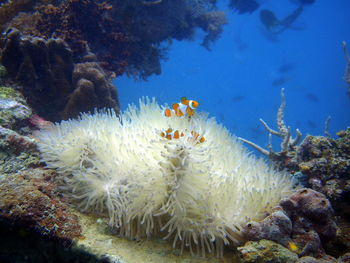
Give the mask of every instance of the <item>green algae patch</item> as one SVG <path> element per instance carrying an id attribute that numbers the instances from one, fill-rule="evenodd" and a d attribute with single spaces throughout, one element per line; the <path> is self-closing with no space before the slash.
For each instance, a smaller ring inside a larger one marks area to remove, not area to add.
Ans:
<path id="1" fill-rule="evenodd" d="M 22 122 L 30 117 L 33 111 L 27 105 L 25 100 L 21 94 L 13 88 L 9 87 L 0 86 L 0 125 L 8 128 L 13 129 L 18 126 L 22 126 Z"/>
<path id="2" fill-rule="evenodd" d="M 4 86 L 0 86 L 0 98 L 5 99 L 15 99 L 19 98 L 23 99 L 20 93 L 13 88 Z"/>

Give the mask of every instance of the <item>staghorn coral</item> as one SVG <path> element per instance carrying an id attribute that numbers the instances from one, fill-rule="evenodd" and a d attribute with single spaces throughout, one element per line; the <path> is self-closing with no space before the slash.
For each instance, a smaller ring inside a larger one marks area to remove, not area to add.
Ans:
<path id="1" fill-rule="evenodd" d="M 131 238 L 139 238 L 152 235 L 160 231 L 165 232 L 165 239 L 173 239 L 174 246 L 180 242 L 182 250 L 187 246 L 192 253 L 203 253 L 217 251 L 218 255 L 222 254 L 224 244 L 241 244 L 244 240 L 242 228 L 250 220 L 258 220 L 284 196 L 291 192 L 293 183 L 289 176 L 275 171 L 261 160 L 250 155 L 228 131 L 204 114 L 198 114 L 189 118 L 165 117 L 160 106 L 153 100 L 140 101 L 140 109 L 132 106 L 118 118 L 115 114 L 109 111 L 90 115 L 84 114 L 77 120 L 64 121 L 46 130 L 42 130 L 37 136 L 42 158 L 48 167 L 55 168 L 61 176 L 65 190 L 81 210 L 108 214 L 110 225 L 116 228 L 121 235 Z M 178 139 L 169 140 L 160 136 L 161 131 L 168 126 L 185 134 Z M 195 131 L 206 139 L 203 143 L 199 143 L 193 137 L 190 131 Z"/>
<path id="2" fill-rule="evenodd" d="M 240 140 L 249 145 L 270 159 L 275 162 L 278 167 L 283 169 L 290 159 L 292 159 L 295 155 L 296 146 L 300 141 L 302 134 L 297 128 L 296 133 L 295 139 L 291 137 L 291 128 L 286 126 L 284 122 L 284 113 L 286 102 L 284 92 L 284 87 L 281 90 L 281 103 L 277 113 L 277 121 L 278 131 L 274 130 L 267 125 L 261 118 L 260 121 L 269 133 L 269 139 L 268 150 L 264 149 L 256 144 L 248 140 L 239 137 Z M 282 139 L 281 146 L 281 151 L 275 152 L 272 148 L 272 135 L 276 135 Z"/>

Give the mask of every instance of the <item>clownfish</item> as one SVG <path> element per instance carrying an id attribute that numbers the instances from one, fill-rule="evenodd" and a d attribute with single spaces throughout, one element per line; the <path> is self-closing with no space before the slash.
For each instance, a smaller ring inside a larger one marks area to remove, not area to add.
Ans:
<path id="1" fill-rule="evenodd" d="M 174 116 L 181 117 L 186 116 L 186 115 L 190 117 L 193 116 L 194 113 L 199 104 L 197 101 L 191 100 L 186 99 L 188 98 L 182 97 L 180 102 L 178 103 L 173 104 L 171 109 L 167 108 L 166 110 L 165 108 L 164 114 L 166 117 L 170 117 Z"/>
<path id="2" fill-rule="evenodd" d="M 205 140 L 205 138 L 196 132 L 195 131 L 191 131 L 191 140 L 195 141 L 197 143 L 203 143 Z"/>
<path id="3" fill-rule="evenodd" d="M 168 128 L 166 131 L 162 131 L 160 134 L 160 136 L 165 138 L 169 140 L 175 139 L 179 139 L 179 138 L 184 136 L 184 134 L 182 131 L 181 133 L 177 130 L 173 131 L 173 129 L 172 128 Z"/>

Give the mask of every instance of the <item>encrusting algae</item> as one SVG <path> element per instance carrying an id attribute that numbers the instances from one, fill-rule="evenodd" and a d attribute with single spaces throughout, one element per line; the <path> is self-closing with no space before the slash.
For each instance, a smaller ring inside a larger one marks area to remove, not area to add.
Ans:
<path id="1" fill-rule="evenodd" d="M 267 211 L 276 206 L 281 198 L 291 193 L 293 186 L 293 181 L 288 175 L 274 170 L 263 161 L 252 156 L 227 129 L 205 114 L 189 111 L 181 117 L 176 114 L 165 116 L 166 107 L 159 106 L 155 101 L 147 98 L 140 100 L 140 107 L 130 106 L 120 117 L 111 111 L 97 112 L 93 114 L 82 114 L 79 119 L 64 121 L 41 131 L 37 134 L 38 143 L 42 158 L 50 168 L 55 168 L 62 178 L 62 190 L 74 200 L 78 207 L 83 211 L 109 215 L 109 224 L 117 229 L 120 235 L 137 239 L 147 236 L 163 234 L 165 239 L 172 239 L 174 247 L 179 243 L 182 251 L 186 246 L 193 254 L 203 255 L 216 251 L 218 256 L 222 256 L 224 244 L 239 245 L 244 242 L 243 227 L 248 221 L 262 219 Z M 172 138 L 167 137 L 171 133 Z"/>

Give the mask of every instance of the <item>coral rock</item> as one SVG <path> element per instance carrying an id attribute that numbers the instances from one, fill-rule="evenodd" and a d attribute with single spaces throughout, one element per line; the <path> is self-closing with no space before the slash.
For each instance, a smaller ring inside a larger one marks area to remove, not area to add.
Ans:
<path id="1" fill-rule="evenodd" d="M 294 219 L 295 222 L 297 217 L 304 218 L 299 220 L 301 227 L 311 226 L 320 236 L 322 240 L 328 241 L 334 238 L 336 234 L 336 226 L 332 218 L 333 214 L 333 210 L 331 205 L 328 199 L 322 194 L 311 189 L 305 188 L 297 190 L 297 192 L 288 198 L 283 199 L 280 204 L 290 217 Z"/>
<path id="2" fill-rule="evenodd" d="M 117 95 L 115 87 L 107 77 L 102 68 L 97 63 L 89 62 L 76 64 L 73 73 L 73 81 L 75 89 L 69 97 L 68 103 L 63 111 L 63 118 L 66 119 L 72 116 L 78 116 L 80 112 L 86 112 L 94 110 L 92 109 L 113 108 L 119 114 L 119 108 L 116 102 Z"/>
<path id="3" fill-rule="evenodd" d="M 53 183 L 54 171 L 39 169 L 28 170 L 0 177 L 0 218 L 34 231 L 50 237 L 64 240 L 77 238 L 81 237 L 81 229 L 77 217 L 69 212 L 68 206 L 61 202 L 57 194 L 57 186 Z"/>
<path id="4" fill-rule="evenodd" d="M 335 238 L 337 228 L 335 223 L 332 218 L 333 210 L 330 203 L 324 195 L 308 188 L 302 188 L 288 198 L 282 199 L 280 204 L 286 212 L 293 222 L 293 242 L 295 242 L 298 248 L 299 255 L 312 255 L 319 256 L 324 254 L 321 242 L 327 242 Z"/>
<path id="5" fill-rule="evenodd" d="M 26 125 L 25 122 L 31 115 L 33 113 L 26 103 L 24 98 L 19 92 L 14 89 L 10 87 L 0 87 L 0 125 L 6 128 L 14 129 L 18 130 Z"/>
<path id="6" fill-rule="evenodd" d="M 259 222 L 249 222 L 244 228 L 245 235 L 248 240 L 252 240 L 257 241 L 263 239 L 271 240 L 283 245 L 286 246 L 290 240 L 290 236 L 292 231 L 292 222 L 289 217 L 285 214 L 281 208 L 279 208 L 264 219 Z"/>
<path id="7" fill-rule="evenodd" d="M 295 263 L 298 259 L 298 255 L 290 251 L 286 248 L 272 241 L 266 240 L 261 240 L 259 241 L 251 241 L 247 242 L 244 246 L 238 248 L 239 253 L 243 263 L 253 263 L 257 262 L 262 263 Z"/>
<path id="8" fill-rule="evenodd" d="M 112 108 L 117 112 L 119 112 L 116 92 L 111 80 L 97 64 L 85 63 L 76 65 L 73 63 L 72 52 L 62 39 L 50 39 L 46 40 L 37 37 L 23 36 L 17 29 L 9 29 L 6 34 L 5 39 L 6 39 L 1 58 L 10 78 L 22 86 L 22 92 L 27 99 L 28 104 L 41 116 L 45 119 L 53 121 L 75 117 L 81 112 L 91 111 L 97 108 L 103 108 L 107 107 Z M 85 81 L 78 81 L 83 78 Z M 92 82 L 87 85 L 87 81 Z"/>

